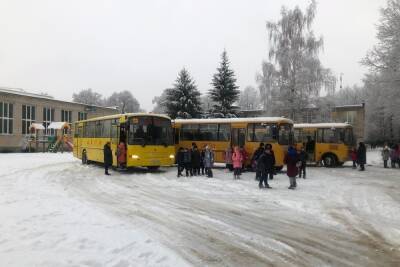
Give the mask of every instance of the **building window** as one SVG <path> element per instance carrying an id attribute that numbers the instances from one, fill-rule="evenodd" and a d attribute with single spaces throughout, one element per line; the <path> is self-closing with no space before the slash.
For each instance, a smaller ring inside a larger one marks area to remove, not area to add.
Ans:
<path id="1" fill-rule="evenodd" d="M 45 128 L 45 135 L 54 135 L 55 133 L 54 129 L 48 129 L 49 124 L 54 121 L 54 108 L 45 108 L 47 107 L 43 108 L 43 125 Z"/>
<path id="2" fill-rule="evenodd" d="M 87 113 L 85 112 L 78 112 L 78 118 L 79 122 L 81 120 L 87 120 Z"/>
<path id="3" fill-rule="evenodd" d="M 62 110 L 61 111 L 61 121 L 64 122 L 72 123 L 72 111 Z"/>
<path id="4" fill-rule="evenodd" d="M 13 104 L 10 103 L 0 102 L 0 134 L 12 134 L 13 132 Z"/>
<path id="5" fill-rule="evenodd" d="M 22 134 L 29 134 L 30 132 L 29 130 L 32 123 L 35 122 L 35 107 L 33 106 L 26 105 L 22 105 Z"/>

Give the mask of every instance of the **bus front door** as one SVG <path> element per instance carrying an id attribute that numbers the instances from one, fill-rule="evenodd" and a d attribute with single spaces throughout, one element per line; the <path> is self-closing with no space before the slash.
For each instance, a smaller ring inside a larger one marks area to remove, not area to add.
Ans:
<path id="1" fill-rule="evenodd" d="M 113 124 L 111 130 L 111 146 L 113 158 L 113 166 L 117 166 L 117 158 L 116 154 L 117 148 L 119 142 L 120 134 L 120 126 L 116 124 Z"/>
<path id="2" fill-rule="evenodd" d="M 308 161 L 313 162 L 317 161 L 316 160 L 316 145 L 317 135 L 317 131 L 313 132 L 315 133 L 311 133 L 307 134 L 305 144 L 305 150 L 308 155 Z"/>

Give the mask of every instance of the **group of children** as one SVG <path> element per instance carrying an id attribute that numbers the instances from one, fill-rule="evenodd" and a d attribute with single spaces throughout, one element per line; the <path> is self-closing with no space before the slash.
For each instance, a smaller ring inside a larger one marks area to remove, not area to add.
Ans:
<path id="1" fill-rule="evenodd" d="M 192 142 L 192 147 L 188 149 L 180 147 L 176 156 L 178 169 L 177 177 L 183 176 L 182 172 L 185 170 L 187 176 L 207 175 L 207 177 L 213 177 L 212 169 L 214 162 L 214 151 L 207 145 L 200 151 L 196 144 Z M 275 155 L 271 144 L 267 144 L 261 143 L 259 147 L 255 152 L 251 160 L 252 169 L 256 171 L 256 175 L 255 179 L 259 182 L 259 188 L 272 188 L 267 181 L 273 179 L 276 173 L 275 164 Z M 287 164 L 287 174 L 290 179 L 290 185 L 289 189 L 294 189 L 297 187 L 296 180 L 296 176 L 306 178 L 306 164 L 308 156 L 303 147 L 299 152 L 294 147 L 290 147 L 285 158 L 285 164 Z M 245 167 L 247 156 L 245 150 L 241 147 L 236 146 L 235 148 L 230 147 L 225 151 L 224 155 L 226 167 L 229 171 L 233 171 L 233 179 L 240 179 L 240 176 Z"/>
<path id="2" fill-rule="evenodd" d="M 276 172 L 275 165 L 276 161 L 274 152 L 271 144 L 260 143 L 260 145 L 254 153 L 251 162 L 252 169 L 256 171 L 256 175 L 255 179 L 259 182 L 259 188 L 271 188 L 267 180 L 272 180 Z M 295 179 L 297 176 L 306 178 L 306 164 L 308 156 L 303 147 L 300 151 L 296 151 L 292 146 L 288 151 L 288 155 L 285 162 L 289 167 L 288 176 L 291 177 L 289 189 L 293 189 L 297 186 Z M 233 170 L 234 179 L 240 179 L 241 171 L 244 169 L 247 155 L 245 151 L 242 147 L 235 147 L 233 150 L 230 146 L 225 153 L 225 161 L 227 169 L 231 171 Z M 291 154 L 295 154 L 293 158 Z M 292 161 L 296 163 L 291 164 Z"/>
<path id="3" fill-rule="evenodd" d="M 388 168 L 388 162 L 390 158 L 391 167 L 396 169 L 396 165 L 398 165 L 400 169 L 400 146 L 398 145 L 394 145 L 390 149 L 386 143 L 381 153 L 384 165 L 384 168 Z"/>
<path id="4" fill-rule="evenodd" d="M 210 178 L 213 177 L 212 169 L 214 162 L 214 153 L 210 146 L 206 145 L 202 150 L 199 150 L 196 143 L 192 143 L 192 148 L 188 149 L 180 147 L 177 153 L 176 158 L 178 169 L 177 177 L 182 176 L 182 172 L 185 170 L 186 177 L 191 176 L 205 175 Z"/>

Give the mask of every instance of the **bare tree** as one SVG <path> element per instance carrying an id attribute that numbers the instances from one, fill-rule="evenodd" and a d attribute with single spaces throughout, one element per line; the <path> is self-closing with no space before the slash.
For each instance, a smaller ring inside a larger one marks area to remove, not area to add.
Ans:
<path id="1" fill-rule="evenodd" d="M 126 91 L 118 92 L 114 92 L 106 101 L 107 105 L 112 106 L 118 106 L 119 110 L 123 113 L 128 113 L 137 112 L 141 111 L 139 102 L 138 101 L 132 94 L 131 92 L 124 90 Z"/>
<path id="2" fill-rule="evenodd" d="M 247 86 L 243 91 L 240 91 L 240 94 L 238 104 L 241 110 L 249 110 L 256 109 L 259 107 L 260 103 L 260 96 L 258 92 L 255 88 L 251 86 Z"/>
<path id="3" fill-rule="evenodd" d="M 377 27 L 377 31 L 378 44 L 373 47 L 362 61 L 365 66 L 369 67 L 370 73 L 366 77 L 364 81 L 367 95 L 366 108 L 367 136 L 370 141 L 400 141 L 400 39 L 400 0 L 388 0 L 386 7 L 381 9 L 381 18 Z"/>
<path id="4" fill-rule="evenodd" d="M 262 104 L 263 105 L 263 109 L 266 113 L 270 115 L 272 112 L 272 99 L 273 91 L 277 89 L 278 87 L 278 74 L 276 70 L 275 69 L 274 65 L 269 62 L 263 62 L 262 65 L 262 69 L 261 73 L 257 74 L 256 79 L 258 86 Z"/>
<path id="5" fill-rule="evenodd" d="M 74 93 L 73 96 L 73 101 L 76 102 L 85 104 L 90 105 L 96 105 L 101 106 L 105 103 L 104 102 L 102 98 L 102 95 L 96 92 L 92 91 L 91 87 L 87 89 L 84 89 L 82 90 L 78 93 Z"/>
<path id="6" fill-rule="evenodd" d="M 283 7 L 281 11 L 281 18 L 276 22 L 267 22 L 267 29 L 269 36 L 270 45 L 269 54 L 270 59 L 276 64 L 275 68 L 279 76 L 280 99 L 284 105 L 289 109 L 289 116 L 294 120 L 296 112 L 307 106 L 310 98 L 314 96 L 318 96 L 322 86 L 324 76 L 323 69 L 318 56 L 323 46 L 323 41 L 322 37 L 316 38 L 312 30 L 312 25 L 315 17 L 316 7 L 316 1 L 312 0 L 305 13 L 298 6 L 291 10 Z"/>

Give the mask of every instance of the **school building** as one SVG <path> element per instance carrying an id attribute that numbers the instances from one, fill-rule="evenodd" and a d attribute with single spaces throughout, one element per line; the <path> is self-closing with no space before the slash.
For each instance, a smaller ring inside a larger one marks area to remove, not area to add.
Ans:
<path id="1" fill-rule="evenodd" d="M 0 152 L 16 152 L 21 151 L 26 142 L 26 138 L 30 133 L 32 123 L 38 123 L 42 124 L 44 128 L 43 133 L 46 136 L 54 135 L 54 130 L 47 128 L 53 122 L 67 122 L 72 126 L 75 121 L 120 113 L 116 108 L 103 107 L 59 100 L 53 98 L 49 96 L 26 92 L 25 90 L 19 89 L 0 87 Z"/>

